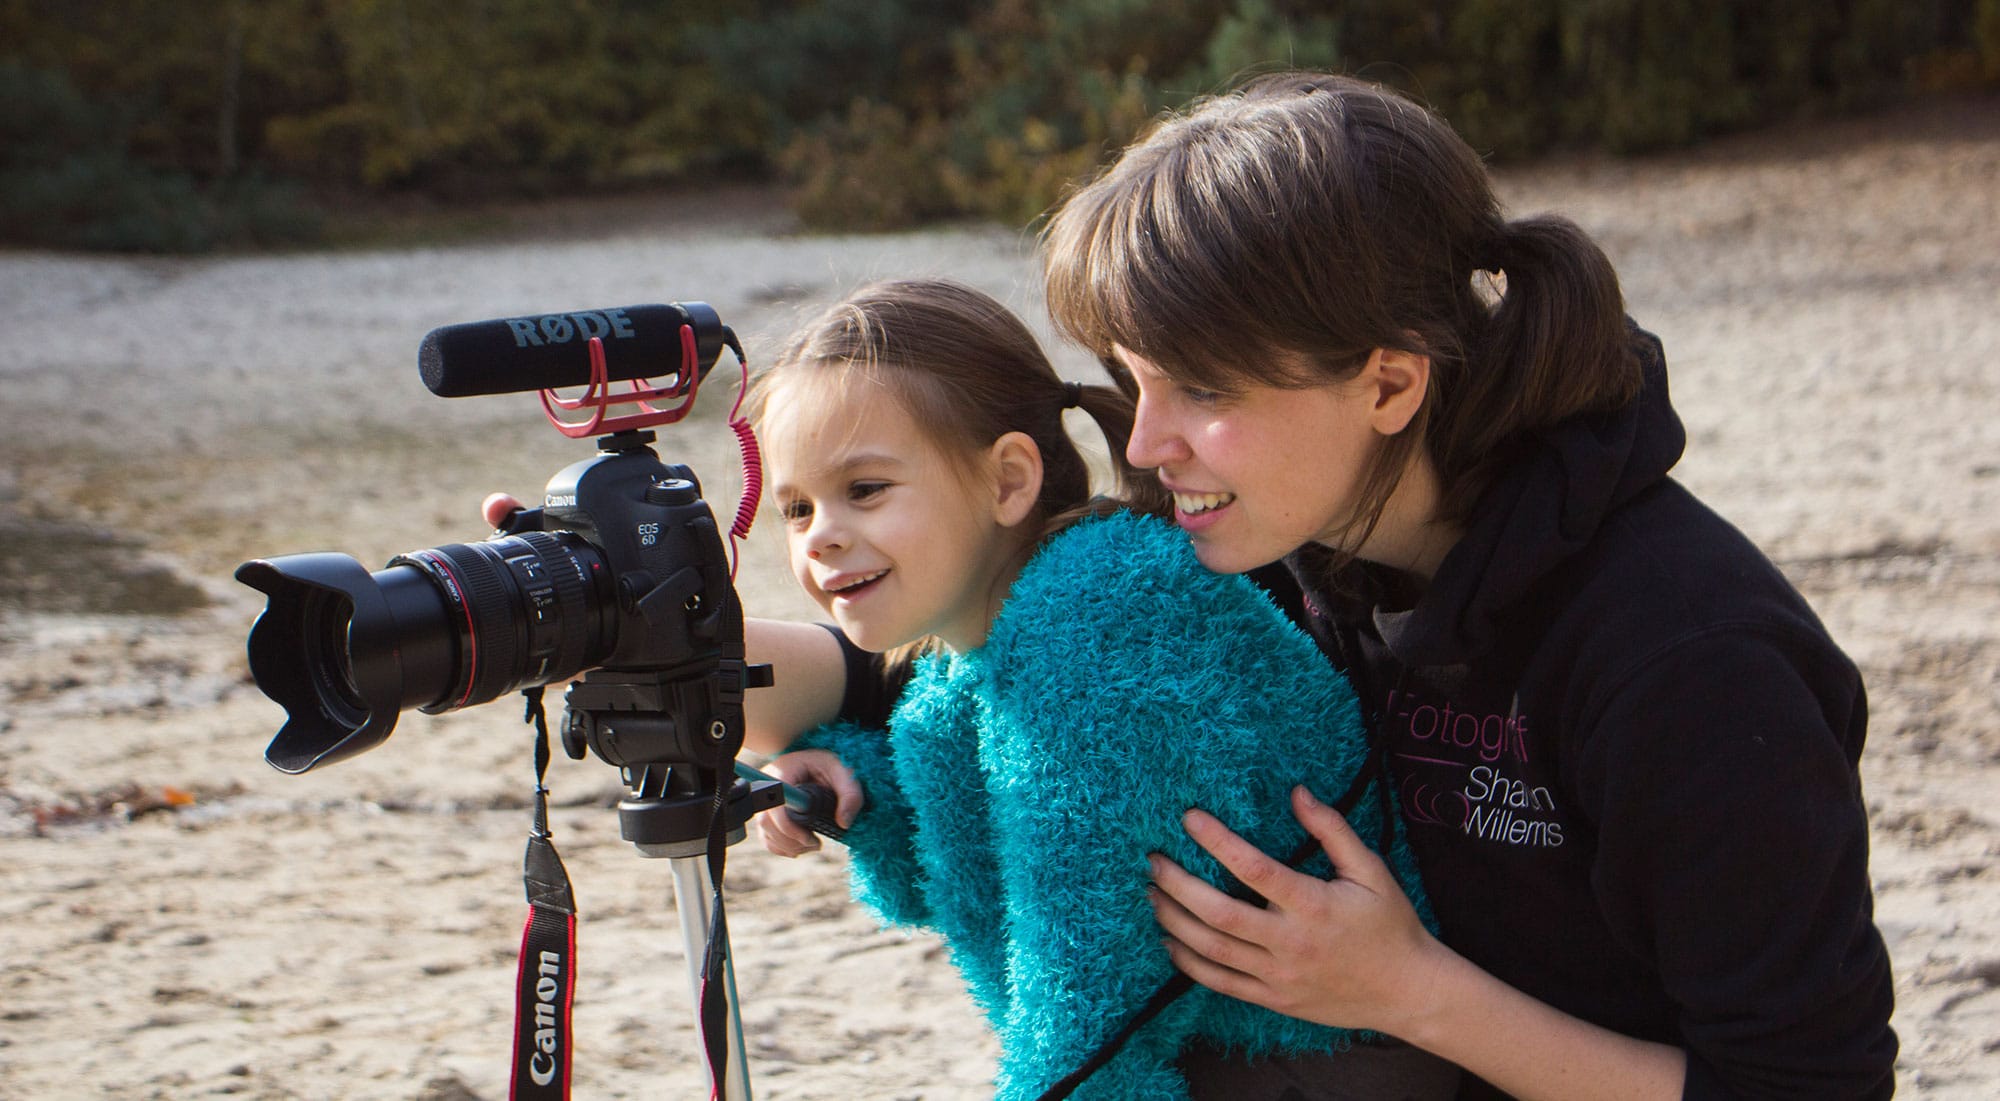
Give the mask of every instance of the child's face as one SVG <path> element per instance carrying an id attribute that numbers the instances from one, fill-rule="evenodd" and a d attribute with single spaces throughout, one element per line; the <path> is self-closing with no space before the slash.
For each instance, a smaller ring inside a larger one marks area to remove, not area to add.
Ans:
<path id="1" fill-rule="evenodd" d="M 764 421 L 763 441 L 773 500 L 785 522 L 791 567 L 800 585 L 859 647 L 877 652 L 934 635 L 961 652 L 982 644 L 1007 587 L 1016 539 L 997 520 L 993 491 L 973 457 L 971 471 L 953 464 L 896 400 L 878 386 L 858 382 L 844 390 L 796 386 L 772 395 Z"/>
<path id="2" fill-rule="evenodd" d="M 1180 385 L 1142 357 L 1121 348 L 1116 353 L 1138 386 L 1137 413 L 1126 456 L 1136 467 L 1153 468 L 1174 496 L 1174 519 L 1187 532 L 1201 563 L 1218 572 L 1241 572 L 1272 562 L 1306 543 L 1331 541 L 1355 512 L 1365 464 L 1378 441 L 1372 420 L 1373 394 L 1365 387 L 1331 383 L 1298 389 L 1256 384 L 1225 394 Z"/>

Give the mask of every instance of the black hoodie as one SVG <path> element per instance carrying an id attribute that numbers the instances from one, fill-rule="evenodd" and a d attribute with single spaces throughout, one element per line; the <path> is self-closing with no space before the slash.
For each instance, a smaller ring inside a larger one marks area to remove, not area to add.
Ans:
<path id="1" fill-rule="evenodd" d="M 1501 980 L 1557 1008 L 1630 1036 L 1672 1043 L 1689 1052 L 1686 1098 L 1861 1098 L 1893 1092 L 1892 982 L 1887 952 L 1872 919 L 1867 826 L 1857 770 L 1867 714 L 1861 678 L 1793 588 L 1747 539 L 1666 475 L 1685 446 L 1657 339 L 1633 330 L 1648 379 L 1640 400 L 1619 414 L 1570 421 L 1538 436 L 1485 494 L 1431 584 L 1402 611 L 1394 579 L 1363 563 L 1334 578 L 1317 547 L 1257 574 L 1312 632 L 1376 711 L 1413 846 L 1448 944 Z M 1462 1097 L 1500 1096 L 1473 1080 Z"/>

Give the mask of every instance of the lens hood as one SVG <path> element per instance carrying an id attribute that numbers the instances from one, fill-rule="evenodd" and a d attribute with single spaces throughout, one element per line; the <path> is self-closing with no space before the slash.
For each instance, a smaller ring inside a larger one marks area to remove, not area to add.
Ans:
<path id="1" fill-rule="evenodd" d="M 252 676 L 264 693 L 285 708 L 289 718 L 266 749 L 266 761 L 282 772 L 295 774 L 367 751 L 389 738 L 404 700 L 404 679 L 397 646 L 398 634 L 388 599 L 376 577 L 352 557 L 324 551 L 248 561 L 236 569 L 236 579 L 268 595 L 268 605 L 254 623 L 247 645 Z"/>

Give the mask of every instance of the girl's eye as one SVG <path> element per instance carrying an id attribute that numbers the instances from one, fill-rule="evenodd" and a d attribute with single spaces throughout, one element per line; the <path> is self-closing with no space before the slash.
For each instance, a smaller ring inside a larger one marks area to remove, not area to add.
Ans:
<path id="1" fill-rule="evenodd" d="M 849 499 L 856 501 L 864 501 L 877 495 L 889 488 L 889 482 L 856 482 L 851 485 L 849 491 Z"/>
<path id="2" fill-rule="evenodd" d="M 1182 386 L 1180 390 L 1186 399 L 1195 404 L 1202 405 L 1213 405 L 1226 400 L 1226 395 L 1222 391 L 1189 386 Z"/>
<path id="3" fill-rule="evenodd" d="M 778 511 L 781 518 L 788 523 L 802 521 L 810 518 L 812 511 L 811 505 L 803 500 L 783 501 L 779 506 Z"/>

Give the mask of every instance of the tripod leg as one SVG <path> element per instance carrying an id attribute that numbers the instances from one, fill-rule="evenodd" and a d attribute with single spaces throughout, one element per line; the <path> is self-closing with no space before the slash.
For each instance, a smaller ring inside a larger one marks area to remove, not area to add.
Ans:
<path id="1" fill-rule="evenodd" d="M 674 875 L 675 901 L 685 947 L 698 1042 L 702 1034 L 700 1011 L 702 991 L 702 964 L 710 933 L 709 901 L 713 896 L 713 884 L 704 855 L 674 856 L 670 860 Z M 721 969 L 722 993 L 726 1007 L 728 1061 L 719 1083 L 711 1080 L 712 1096 L 720 1101 L 750 1101 L 750 1091 L 733 968 L 733 956 L 726 941 L 721 944 L 723 964 Z"/>

